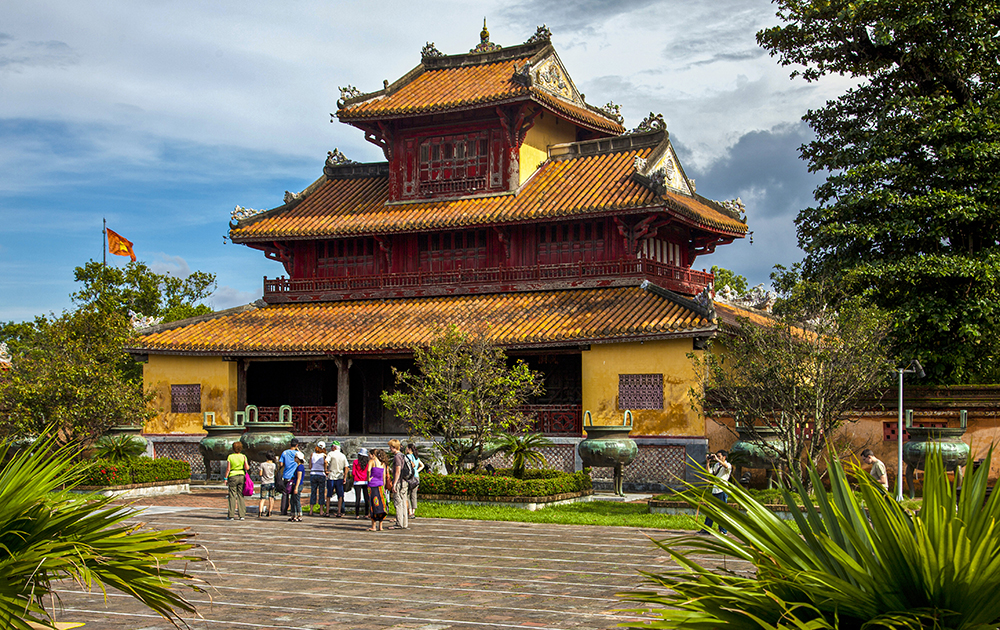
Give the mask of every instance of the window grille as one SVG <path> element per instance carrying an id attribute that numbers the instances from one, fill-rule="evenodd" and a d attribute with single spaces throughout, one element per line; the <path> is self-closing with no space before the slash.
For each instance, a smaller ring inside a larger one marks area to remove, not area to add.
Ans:
<path id="1" fill-rule="evenodd" d="M 619 399 L 618 408 L 634 410 L 641 409 L 663 409 L 663 374 L 619 374 Z"/>
<path id="2" fill-rule="evenodd" d="M 201 388 L 200 384 L 183 384 L 181 385 L 171 385 L 171 413 L 201 413 Z"/>

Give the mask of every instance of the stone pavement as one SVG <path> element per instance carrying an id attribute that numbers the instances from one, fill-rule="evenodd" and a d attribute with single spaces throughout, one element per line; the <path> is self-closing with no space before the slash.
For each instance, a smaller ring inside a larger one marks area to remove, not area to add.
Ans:
<path id="1" fill-rule="evenodd" d="M 527 629 L 606 629 L 633 617 L 616 610 L 628 606 L 613 596 L 615 592 L 643 587 L 638 570 L 662 570 L 672 565 L 669 558 L 651 544 L 646 536 L 663 537 L 669 533 L 658 530 L 416 518 L 408 530 L 367 532 L 368 520 L 304 517 L 302 523 L 290 523 L 280 516 L 258 519 L 253 511 L 246 521 L 227 521 L 224 490 L 210 487 L 196 489 L 192 494 L 142 499 L 142 521 L 159 528 L 190 527 L 210 562 L 190 566 L 191 572 L 212 584 L 207 593 L 188 595 L 202 616 L 186 619 L 192 628 L 312 628 L 361 628 L 429 630 L 518 628 Z M 86 630 L 168 630 L 170 624 L 122 593 L 88 593 L 69 583 L 60 592 L 59 621 L 86 621 Z M 728 570 L 748 569 L 729 561 Z"/>

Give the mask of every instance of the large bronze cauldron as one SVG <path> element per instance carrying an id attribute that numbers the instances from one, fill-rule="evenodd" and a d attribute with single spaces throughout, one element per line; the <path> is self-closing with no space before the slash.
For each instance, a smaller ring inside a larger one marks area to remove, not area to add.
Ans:
<path id="1" fill-rule="evenodd" d="M 915 497 L 915 470 L 923 470 L 927 455 L 935 449 L 941 454 L 946 470 L 955 472 L 961 479 L 970 454 L 970 447 L 961 439 L 967 428 L 967 410 L 960 411 L 961 424 L 959 428 L 939 427 L 912 427 L 912 410 L 907 410 L 906 419 L 906 426 L 910 441 L 903 444 L 903 459 L 906 464 L 906 479 L 911 499 Z"/>
<path id="2" fill-rule="evenodd" d="M 211 461 L 224 461 L 232 451 L 233 442 L 240 441 L 244 432 L 243 421 L 243 413 L 237 412 L 234 416 L 235 423 L 231 425 L 217 425 L 214 412 L 203 412 L 203 428 L 209 434 L 199 442 L 199 450 L 203 458 L 205 469 L 206 480 L 211 479 Z"/>
<path id="3" fill-rule="evenodd" d="M 785 452 L 785 447 L 778 430 L 772 427 L 755 427 L 740 423 L 736 424 L 739 440 L 730 447 L 728 461 L 733 464 L 736 479 L 741 479 L 743 468 L 754 469 L 764 469 L 770 488 L 773 484 L 775 471 L 778 467 Z"/>
<path id="4" fill-rule="evenodd" d="M 239 439 L 244 445 L 244 452 L 250 460 L 261 462 L 265 460 L 264 453 L 269 451 L 276 454 L 280 453 L 289 447 L 290 443 L 294 436 L 292 432 L 293 425 L 292 416 L 292 407 L 283 404 L 279 409 L 277 422 L 264 422 L 259 420 L 258 407 L 249 404 L 244 411 L 244 424 L 246 431 Z"/>
<path id="5" fill-rule="evenodd" d="M 638 446 L 629 436 L 632 426 L 632 413 L 626 409 L 623 419 L 623 424 L 619 426 L 593 426 L 590 410 L 585 413 L 585 429 L 587 436 L 578 446 L 578 450 L 585 467 L 614 467 L 614 491 L 617 496 L 624 496 L 623 485 L 623 467 L 634 461 L 638 453 Z"/>

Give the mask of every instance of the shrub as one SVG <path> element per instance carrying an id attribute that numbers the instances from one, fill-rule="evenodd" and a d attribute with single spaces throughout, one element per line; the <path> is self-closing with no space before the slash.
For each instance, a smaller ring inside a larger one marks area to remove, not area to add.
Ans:
<path id="1" fill-rule="evenodd" d="M 558 494 L 584 491 L 592 489 L 592 485 L 589 470 L 572 473 L 542 470 L 527 470 L 524 479 L 518 479 L 511 476 L 467 474 L 443 475 L 425 472 L 420 477 L 419 491 L 423 494 L 438 494 L 474 497 L 498 497 L 502 496 L 521 497 L 548 496 Z"/>
<path id="2" fill-rule="evenodd" d="M 163 481 L 182 480 L 190 478 L 190 463 L 163 458 L 154 459 L 144 458 L 138 458 L 133 460 L 121 461 L 114 461 L 98 459 L 88 462 L 88 467 L 83 476 L 80 484 L 94 486 L 110 486 L 158 482 Z"/>

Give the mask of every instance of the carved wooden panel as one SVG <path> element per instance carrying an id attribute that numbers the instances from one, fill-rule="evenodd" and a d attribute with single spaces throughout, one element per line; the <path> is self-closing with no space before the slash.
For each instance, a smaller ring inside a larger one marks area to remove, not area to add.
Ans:
<path id="1" fill-rule="evenodd" d="M 200 384 L 181 384 L 179 385 L 171 385 L 171 413 L 201 413 L 201 388 Z"/>
<path id="2" fill-rule="evenodd" d="M 619 397 L 618 408 L 623 410 L 628 409 L 632 410 L 643 409 L 663 409 L 663 374 L 619 374 Z"/>

